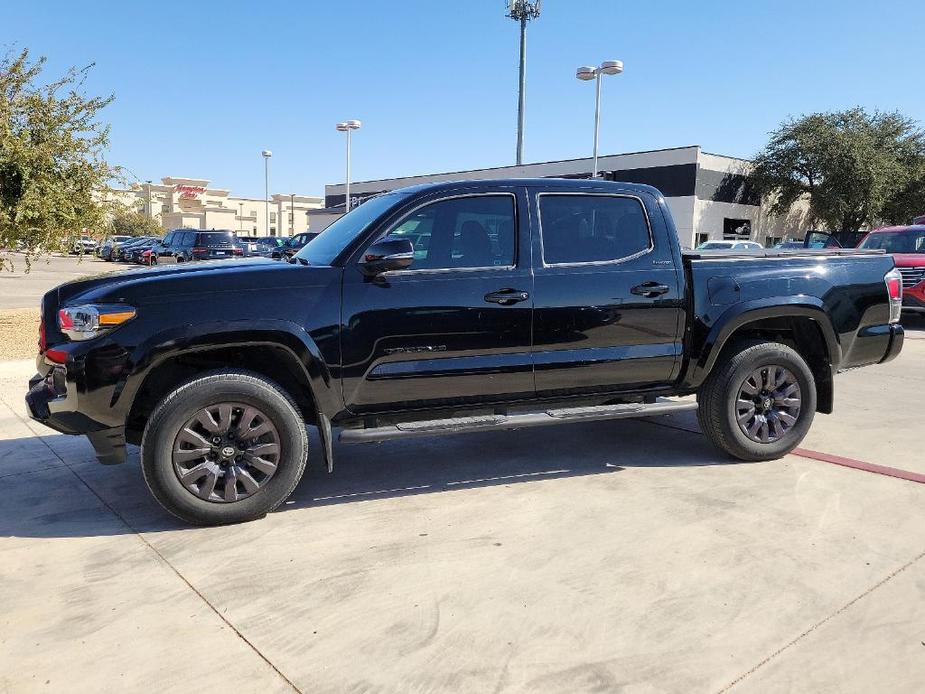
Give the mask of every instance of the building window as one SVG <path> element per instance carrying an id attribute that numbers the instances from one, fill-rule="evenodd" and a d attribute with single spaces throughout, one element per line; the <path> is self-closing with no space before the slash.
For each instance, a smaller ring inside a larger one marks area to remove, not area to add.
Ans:
<path id="1" fill-rule="evenodd" d="M 772 248 L 783 241 L 783 237 L 770 236 L 765 239 L 765 248 Z"/>
<path id="2" fill-rule="evenodd" d="M 751 221 L 747 219 L 740 219 L 724 218 L 723 223 L 723 240 L 746 240 L 750 238 L 751 234 Z"/>
<path id="3" fill-rule="evenodd" d="M 710 236 L 711 235 L 707 232 L 696 233 L 694 245 L 695 249 L 702 244 L 709 240 Z"/>
<path id="4" fill-rule="evenodd" d="M 277 221 L 276 219 L 277 215 L 276 212 L 271 212 L 270 215 L 270 221 L 271 223 L 275 223 Z"/>
<path id="5" fill-rule="evenodd" d="M 164 213 L 169 213 L 171 207 L 167 204 L 162 204 L 161 207 L 161 212 Z"/>
<path id="6" fill-rule="evenodd" d="M 271 226 L 269 231 L 271 236 L 275 236 L 276 234 L 276 227 Z"/>
<path id="7" fill-rule="evenodd" d="M 249 212 L 249 216 L 254 218 L 257 216 L 257 212 L 255 209 L 251 209 Z"/>

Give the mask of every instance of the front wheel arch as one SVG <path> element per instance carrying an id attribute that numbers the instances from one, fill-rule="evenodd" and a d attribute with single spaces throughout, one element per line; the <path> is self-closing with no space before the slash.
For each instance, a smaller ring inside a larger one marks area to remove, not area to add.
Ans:
<path id="1" fill-rule="evenodd" d="M 271 343 L 225 346 L 185 351 L 174 355 L 160 362 L 146 374 L 134 397 L 126 422 L 126 436 L 129 443 L 139 444 L 147 419 L 161 400 L 165 396 L 180 384 L 200 374 L 222 368 L 232 368 L 250 371 L 277 383 L 298 406 L 306 422 L 313 423 L 317 420 L 319 409 L 311 381 L 298 359 L 292 352 L 283 346 Z"/>

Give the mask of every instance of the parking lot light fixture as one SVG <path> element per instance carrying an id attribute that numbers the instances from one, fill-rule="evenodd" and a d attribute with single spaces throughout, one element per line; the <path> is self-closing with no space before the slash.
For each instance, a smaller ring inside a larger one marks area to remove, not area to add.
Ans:
<path id="1" fill-rule="evenodd" d="M 601 75 L 616 75 L 623 72 L 623 62 L 618 60 L 609 60 L 601 63 L 600 67 L 586 66 L 579 67 L 576 72 L 577 79 L 584 81 L 596 80 L 596 98 L 594 122 L 593 147 L 593 165 L 592 178 L 596 178 L 598 174 L 598 153 L 599 131 L 600 115 Z"/>
<path id="2" fill-rule="evenodd" d="M 269 160 L 272 156 L 272 152 L 269 150 L 263 150 L 262 155 L 265 161 L 265 233 L 270 236 L 269 215 L 269 183 L 268 185 L 269 176 L 268 172 Z"/>
<path id="3" fill-rule="evenodd" d="M 349 212 L 351 208 L 350 191 L 351 161 L 351 132 L 360 128 L 362 124 L 360 120 L 348 120 L 337 124 L 336 129 L 342 132 L 346 132 L 346 174 L 345 197 L 345 211 Z"/>

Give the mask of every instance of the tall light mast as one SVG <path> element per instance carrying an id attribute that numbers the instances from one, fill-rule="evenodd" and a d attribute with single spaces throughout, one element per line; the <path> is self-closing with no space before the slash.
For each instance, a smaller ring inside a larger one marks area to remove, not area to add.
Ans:
<path id="1" fill-rule="evenodd" d="M 518 121 L 517 136 L 516 164 L 521 165 L 523 160 L 525 93 L 526 45 L 526 30 L 528 21 L 538 17 L 541 9 L 541 0 L 506 0 L 507 16 L 520 23 L 520 50 L 519 73 Z"/>

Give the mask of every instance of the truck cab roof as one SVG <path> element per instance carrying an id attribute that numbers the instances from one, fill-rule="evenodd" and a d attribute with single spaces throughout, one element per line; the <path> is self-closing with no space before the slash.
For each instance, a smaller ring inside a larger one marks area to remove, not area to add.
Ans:
<path id="1" fill-rule="evenodd" d="M 597 179 L 537 178 L 508 178 L 506 179 L 470 179 L 451 181 L 424 183 L 388 191 L 390 193 L 418 194 L 430 191 L 444 191 L 467 190 L 475 188 L 491 188 L 515 186 L 566 189 L 599 192 L 630 191 L 638 193 L 647 193 L 660 198 L 662 193 L 653 186 L 635 183 Z"/>

